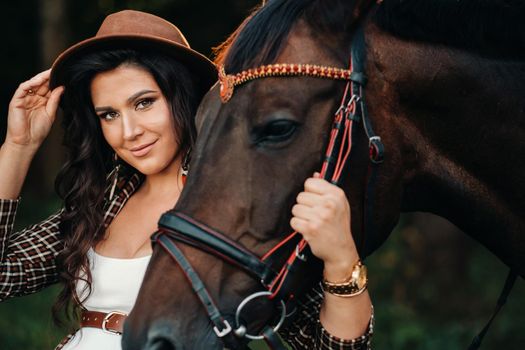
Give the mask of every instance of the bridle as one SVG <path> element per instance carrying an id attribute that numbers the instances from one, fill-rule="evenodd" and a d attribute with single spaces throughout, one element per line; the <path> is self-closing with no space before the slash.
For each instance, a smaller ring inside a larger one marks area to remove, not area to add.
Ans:
<path id="1" fill-rule="evenodd" d="M 159 221 L 159 231 L 152 236 L 152 241 L 159 244 L 180 266 L 206 311 L 216 334 L 228 346 L 234 348 L 240 339 L 264 339 L 271 349 L 286 349 L 281 340 L 276 334 L 288 315 L 292 313 L 287 311 L 299 291 L 311 289 L 319 280 L 322 264 L 312 254 L 306 241 L 296 232 L 292 232 L 261 257 L 256 255 L 226 235 L 213 229 L 181 212 L 171 211 L 164 214 Z M 364 72 L 364 36 L 361 29 L 356 34 L 352 43 L 349 69 L 307 64 L 272 64 L 246 70 L 234 75 L 227 75 L 221 66 L 219 74 L 220 96 L 223 103 L 227 103 L 233 95 L 235 87 L 250 81 L 267 77 L 284 77 L 303 76 L 346 81 L 346 85 L 340 105 L 335 114 L 330 135 L 330 139 L 322 166 L 321 176 L 338 185 L 352 149 L 352 137 L 356 132 L 355 123 L 362 123 L 369 142 L 371 168 L 383 161 L 384 148 L 379 136 L 374 134 L 366 108 L 364 94 L 366 79 Z M 264 291 L 255 293 L 245 298 L 238 306 L 233 327 L 228 319 L 221 313 L 201 280 L 174 241 L 182 242 L 214 255 L 242 269 L 260 282 Z M 260 335 L 250 335 L 241 321 L 242 310 L 247 304 L 258 298 L 266 298 L 277 302 L 280 309 L 278 320 L 275 326 L 266 326 Z M 288 257 L 283 264 L 281 256 Z"/>

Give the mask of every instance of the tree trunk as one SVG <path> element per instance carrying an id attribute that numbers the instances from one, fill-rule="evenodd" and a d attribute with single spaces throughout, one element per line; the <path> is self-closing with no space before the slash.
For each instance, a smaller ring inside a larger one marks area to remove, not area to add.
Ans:
<path id="1" fill-rule="evenodd" d="M 56 175 L 65 158 L 65 152 L 62 146 L 62 131 L 60 126 L 61 118 L 59 114 L 52 128 L 50 133 L 37 154 L 32 164 L 25 187 L 25 191 L 42 199 L 50 198 L 53 194 L 53 186 Z M 41 28 L 39 33 L 40 59 L 40 65 L 43 70 L 50 68 L 58 54 L 65 49 L 67 41 L 68 26 L 66 14 L 66 0 L 39 0 L 39 16 Z"/>

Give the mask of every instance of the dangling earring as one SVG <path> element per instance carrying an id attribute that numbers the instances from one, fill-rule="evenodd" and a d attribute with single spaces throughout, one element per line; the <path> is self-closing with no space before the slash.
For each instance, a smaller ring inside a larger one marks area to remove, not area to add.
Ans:
<path id="1" fill-rule="evenodd" d="M 115 191 L 118 180 L 120 168 L 121 168 L 121 164 L 119 163 L 118 162 L 118 157 L 116 153 L 114 155 L 113 161 L 115 165 L 113 171 L 109 174 L 108 178 L 112 177 L 112 184 L 110 192 L 109 199 L 110 200 L 112 199 Z"/>
<path id="2" fill-rule="evenodd" d="M 189 169 L 189 163 L 191 159 L 191 155 L 190 157 L 191 151 L 191 147 L 186 153 L 183 160 L 182 165 L 182 181 L 184 186 L 185 184 Z"/>

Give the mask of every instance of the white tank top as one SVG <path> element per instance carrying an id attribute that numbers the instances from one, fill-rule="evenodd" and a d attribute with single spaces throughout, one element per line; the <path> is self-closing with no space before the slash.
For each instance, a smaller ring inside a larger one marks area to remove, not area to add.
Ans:
<path id="1" fill-rule="evenodd" d="M 128 259 L 121 259 L 102 256 L 90 248 L 88 255 L 92 276 L 92 291 L 87 300 L 82 303 L 87 310 L 104 312 L 117 311 L 129 314 L 134 304 L 148 264 L 151 256 Z M 121 350 L 121 336 L 107 333 L 99 329 L 86 327 L 78 330 L 70 341 L 64 346 L 62 350 Z M 86 283 L 80 280 L 76 285 L 77 293 L 81 300 L 88 292 L 84 290 Z"/>

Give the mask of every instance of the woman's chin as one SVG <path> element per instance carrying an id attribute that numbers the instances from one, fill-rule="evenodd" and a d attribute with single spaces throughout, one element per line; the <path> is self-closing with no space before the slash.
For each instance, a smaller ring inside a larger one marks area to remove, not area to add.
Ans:
<path id="1" fill-rule="evenodd" d="M 143 175 L 148 176 L 155 175 L 168 172 L 171 167 L 170 167 L 168 163 L 167 165 L 163 163 L 157 162 L 152 162 L 149 164 L 129 164 L 132 166 Z"/>

